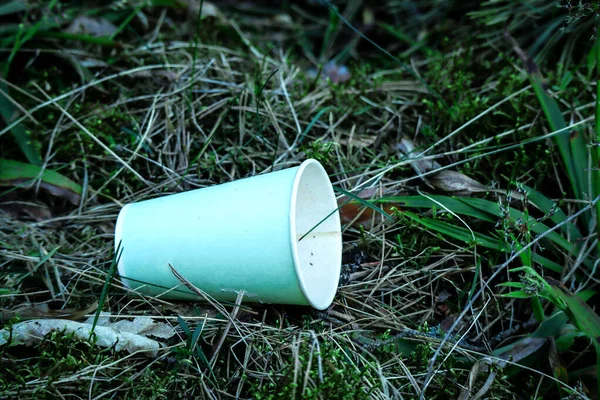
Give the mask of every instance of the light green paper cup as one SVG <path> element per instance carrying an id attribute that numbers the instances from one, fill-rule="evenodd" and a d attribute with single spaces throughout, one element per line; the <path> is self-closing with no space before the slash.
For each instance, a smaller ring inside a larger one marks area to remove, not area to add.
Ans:
<path id="1" fill-rule="evenodd" d="M 115 230 L 115 249 L 119 248 L 118 271 L 124 284 L 140 293 L 170 299 L 199 300 L 199 296 L 188 289 L 174 275 L 170 266 L 196 287 L 219 301 L 235 301 L 240 291 L 244 291 L 244 301 L 270 303 L 309 305 L 317 309 L 326 309 L 331 304 L 336 293 L 340 274 L 342 245 L 340 220 L 333 188 L 325 170 L 317 160 L 309 159 L 297 167 L 244 179 L 224 184 L 126 205 L 119 214 Z"/>

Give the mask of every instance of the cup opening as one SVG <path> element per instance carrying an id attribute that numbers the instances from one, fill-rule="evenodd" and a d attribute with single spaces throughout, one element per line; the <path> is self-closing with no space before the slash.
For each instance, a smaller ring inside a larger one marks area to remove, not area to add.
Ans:
<path id="1" fill-rule="evenodd" d="M 342 240 L 340 218 L 337 209 L 337 204 L 332 186 L 328 176 L 321 164 L 315 160 L 309 159 L 301 164 L 295 178 L 291 200 L 290 224 L 292 232 L 292 245 L 295 268 L 301 289 L 310 305 L 317 309 L 326 309 L 332 302 L 337 290 L 341 267 Z"/>

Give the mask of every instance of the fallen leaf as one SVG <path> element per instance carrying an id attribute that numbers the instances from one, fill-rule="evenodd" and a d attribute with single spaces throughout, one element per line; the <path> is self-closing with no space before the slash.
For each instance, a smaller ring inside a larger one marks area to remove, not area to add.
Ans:
<path id="1" fill-rule="evenodd" d="M 474 364 L 469 375 L 468 380 L 460 394 L 459 400 L 476 400 L 484 397 L 491 387 L 499 371 L 507 366 L 507 361 L 517 362 L 534 353 L 542 347 L 547 339 L 535 337 L 527 337 L 493 352 L 501 360 L 485 357 Z M 480 373 L 488 373 L 487 378 L 477 393 L 473 394 L 477 378 Z M 496 368 L 489 368 L 493 366 Z"/>
<path id="2" fill-rule="evenodd" d="M 80 15 L 74 19 L 70 25 L 65 30 L 65 32 L 73 34 L 83 34 L 95 37 L 110 37 L 117 32 L 117 27 L 107 20 L 103 18 Z"/>
<path id="3" fill-rule="evenodd" d="M 81 341 L 87 341 L 92 333 L 92 325 L 89 324 L 59 319 L 44 319 L 40 320 L 32 320 L 14 324 L 10 330 L 6 329 L 0 330 L 0 346 L 5 344 L 14 345 L 33 345 L 43 340 L 45 336 L 52 332 L 57 331 L 64 332 L 65 335 L 73 335 L 74 338 Z M 95 339 L 95 344 L 101 347 L 108 348 L 114 348 L 116 352 L 125 350 L 130 353 L 141 352 L 147 356 L 156 357 L 160 348 L 162 347 L 161 343 L 138 334 L 127 332 L 122 332 L 114 328 L 101 326 L 96 326 L 93 332 Z"/>
<path id="4" fill-rule="evenodd" d="M 355 226 L 362 225 L 367 229 L 371 229 L 374 213 L 376 217 L 375 220 L 376 223 L 381 221 L 380 214 L 375 211 L 356 201 L 347 201 L 350 199 L 346 196 L 342 196 L 338 200 L 340 219 L 343 224 L 351 223 Z M 357 196 L 362 199 L 370 199 L 378 192 L 378 188 L 374 187 L 362 190 Z M 396 203 L 387 203 L 382 206 L 382 209 L 388 214 L 392 214 L 394 210 L 392 209 L 400 209 L 400 205 Z"/>
<path id="5" fill-rule="evenodd" d="M 359 203 L 353 202 L 349 202 L 340 207 L 340 216 L 341 222 L 345 224 L 352 222 L 354 226 L 363 225 L 371 221 L 373 216 L 375 212 L 371 209 L 366 207 Z M 388 203 L 381 208 L 387 213 L 392 215 L 393 209 L 394 207 L 399 209 L 399 205 Z M 378 213 L 375 214 L 379 215 Z"/>
<path id="6" fill-rule="evenodd" d="M 479 374 L 489 372 L 489 366 L 493 364 L 493 361 L 488 358 L 490 357 L 485 357 L 475 363 L 472 367 L 466 382 L 457 400 L 470 400 L 477 399 L 483 396 L 489 389 L 494 380 L 497 373 L 494 369 L 489 374 L 485 382 L 476 394 L 472 394 Z"/>
<path id="7" fill-rule="evenodd" d="M 153 336 L 158 338 L 167 339 L 173 337 L 176 333 L 173 327 L 165 323 L 157 322 L 152 318 L 145 316 L 137 316 L 132 321 L 126 320 L 121 320 L 106 326 L 109 326 L 122 332 L 128 332 L 145 336 Z"/>
<path id="8" fill-rule="evenodd" d="M 511 362 L 517 362 L 534 353 L 542 347 L 546 342 L 548 338 L 530 337 L 525 337 L 510 345 L 504 347 L 497 353 L 495 352 L 498 357 Z"/>
<path id="9" fill-rule="evenodd" d="M 455 313 L 454 313 L 447 315 L 440 323 L 440 330 L 443 332 L 449 332 L 455 322 L 458 315 Z"/>
<path id="10" fill-rule="evenodd" d="M 403 137 L 400 141 L 395 147 L 408 159 L 411 166 L 415 171 L 421 178 L 426 181 L 426 177 L 421 177 L 424 174 L 434 170 L 440 169 L 442 166 L 436 161 L 432 159 L 423 160 L 417 152 L 414 145 L 412 141 L 407 138 Z"/>
<path id="11" fill-rule="evenodd" d="M 574 294 L 560 282 L 546 276 L 545 279 L 551 288 L 553 297 L 550 300 L 567 314 L 577 328 L 589 338 L 600 350 L 600 318 L 592 308 L 582 299 L 578 296 Z"/>
<path id="12" fill-rule="evenodd" d="M 173 337 L 176 333 L 175 329 L 170 324 L 155 321 L 153 318 L 145 316 L 137 316 L 132 320 L 122 319 L 112 323 L 109 316 L 102 312 L 97 321 L 96 326 L 102 326 L 116 329 L 122 332 L 127 332 L 147 336 L 153 336 L 158 338 L 167 339 Z M 92 326 L 95 316 L 93 316 L 84 321 Z"/>
<path id="13" fill-rule="evenodd" d="M 460 172 L 444 169 L 438 162 L 433 159 L 422 159 L 421 154 L 415 150 L 415 146 L 411 140 L 404 137 L 400 141 L 395 147 L 408 159 L 411 166 L 423 181 L 432 188 L 457 195 L 465 195 L 473 193 L 489 192 L 506 193 L 506 190 L 494 189 L 482 184 Z M 523 197 L 518 194 L 513 194 L 513 198 L 522 199 Z M 431 171 L 435 171 L 439 169 L 441 171 L 431 173 Z"/>
<path id="14" fill-rule="evenodd" d="M 22 123 L 20 123 L 13 126 L 10 130 L 18 146 L 31 164 L 40 165 L 42 161 L 40 151 L 34 140 L 30 136 Z M 0 115 L 6 124 L 7 125 L 11 125 L 14 119 L 19 116 L 20 112 L 14 104 L 10 97 L 9 88 L 4 82 L 0 82 Z M 30 115 L 28 115 L 36 123 L 38 122 Z"/>
<path id="15" fill-rule="evenodd" d="M 465 194 L 491 191 L 490 188 L 463 174 L 459 172 L 450 170 L 442 170 L 428 178 L 430 185 L 436 189 L 448 192 L 455 192 Z"/>
<path id="16" fill-rule="evenodd" d="M 53 195 L 65 198 L 72 203 L 76 205 L 80 202 L 82 190 L 81 186 L 66 177 L 55 171 L 47 169 L 42 170 L 40 166 L 7 159 L 0 159 L 0 186 L 18 187 L 29 188 L 33 187 L 38 179 L 40 180 L 39 187 L 47 191 Z"/>

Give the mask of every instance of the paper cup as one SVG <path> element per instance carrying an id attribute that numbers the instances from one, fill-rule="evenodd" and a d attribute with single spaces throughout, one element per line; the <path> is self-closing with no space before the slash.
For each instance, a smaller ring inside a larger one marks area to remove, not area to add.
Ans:
<path id="1" fill-rule="evenodd" d="M 200 300 L 199 296 L 188 289 L 174 275 L 170 266 L 196 287 L 219 301 L 235 301 L 240 291 L 245 290 L 243 300 L 252 302 L 309 305 L 317 309 L 325 309 L 332 303 L 339 281 L 342 247 L 340 219 L 332 186 L 325 170 L 316 160 L 309 159 L 297 167 L 205 188 L 126 205 L 119 214 L 115 231 L 115 248 L 121 247 L 118 270 L 124 285 L 141 293 L 171 299 Z"/>

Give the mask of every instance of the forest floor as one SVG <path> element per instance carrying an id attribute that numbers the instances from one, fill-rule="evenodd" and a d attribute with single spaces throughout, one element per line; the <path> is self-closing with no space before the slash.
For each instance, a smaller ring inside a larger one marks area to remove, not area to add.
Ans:
<path id="1" fill-rule="evenodd" d="M 508 1 L 385 1 L 294 2 L 242 1 L 200 2 L 195 0 L 27 1 L 0 2 L 0 68 L 0 329 L 0 398 L 347 398 L 503 399 L 598 398 L 600 320 L 596 312 L 600 255 L 600 137 L 597 81 L 600 55 L 595 26 L 598 7 L 588 2 Z M 176 301 L 144 295 L 123 286 L 115 270 L 114 226 L 124 204 L 209 186 L 299 165 L 310 157 L 323 164 L 338 194 L 343 232 L 343 262 L 338 293 L 328 310 L 272 304 Z M 132 340 L 103 338 L 109 326 L 136 336 Z M 159 347 L 144 352 L 148 343 Z"/>

